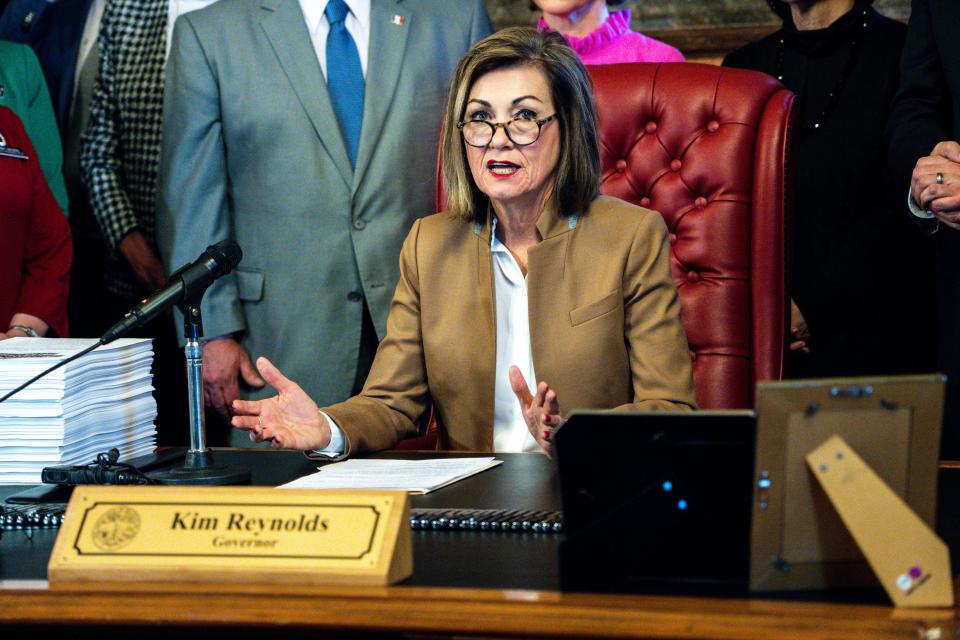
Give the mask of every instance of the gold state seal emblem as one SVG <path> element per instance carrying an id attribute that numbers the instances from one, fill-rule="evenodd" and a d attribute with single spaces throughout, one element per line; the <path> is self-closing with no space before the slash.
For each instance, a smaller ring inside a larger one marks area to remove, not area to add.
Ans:
<path id="1" fill-rule="evenodd" d="M 134 509 L 124 506 L 118 506 L 108 510 L 97 519 L 93 531 L 93 542 L 100 548 L 106 551 L 115 551 L 125 546 L 135 538 L 140 528 L 140 517 Z"/>

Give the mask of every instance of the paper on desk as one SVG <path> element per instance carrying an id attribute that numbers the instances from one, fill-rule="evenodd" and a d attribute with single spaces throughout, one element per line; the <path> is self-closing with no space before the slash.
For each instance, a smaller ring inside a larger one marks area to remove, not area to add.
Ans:
<path id="1" fill-rule="evenodd" d="M 321 467 L 319 472 L 305 476 L 281 486 L 281 488 L 320 489 L 360 489 L 401 490 L 416 494 L 425 494 L 501 464 L 501 460 L 490 457 L 474 458 L 441 458 L 420 460 L 366 459 L 354 459 Z"/>
<path id="2" fill-rule="evenodd" d="M 152 343 L 147 339 L 122 339 L 104 345 L 48 374 L 0 405 L 0 484 L 24 482 L 39 483 L 43 467 L 60 464 L 88 464 L 99 453 L 117 447 L 121 461 L 153 450 L 156 438 L 154 423 L 157 411 L 153 393 L 151 369 L 153 356 Z M 0 396 L 59 361 L 97 343 L 95 339 L 13 338 L 0 342 Z"/>

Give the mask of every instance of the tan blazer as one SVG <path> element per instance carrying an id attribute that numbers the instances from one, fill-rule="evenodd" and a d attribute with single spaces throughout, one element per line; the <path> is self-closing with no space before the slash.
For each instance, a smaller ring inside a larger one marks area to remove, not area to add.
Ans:
<path id="1" fill-rule="evenodd" d="M 564 219 L 548 207 L 536 222 L 543 241 L 528 251 L 528 302 L 533 361 L 538 377 L 556 390 L 563 414 L 579 408 L 678 409 L 695 408 L 691 361 L 681 320 L 678 295 L 671 276 L 666 226 L 659 214 L 612 198 L 599 196 L 585 216 Z M 496 348 L 495 295 L 489 224 L 467 223 L 444 212 L 416 221 L 404 243 L 400 260 L 401 277 L 390 310 L 386 334 L 361 395 L 324 409 L 341 427 L 347 440 L 347 455 L 389 448 L 405 437 L 416 435 L 416 422 L 433 400 L 443 427 L 440 446 L 451 449 L 488 451 L 492 450 Z"/>

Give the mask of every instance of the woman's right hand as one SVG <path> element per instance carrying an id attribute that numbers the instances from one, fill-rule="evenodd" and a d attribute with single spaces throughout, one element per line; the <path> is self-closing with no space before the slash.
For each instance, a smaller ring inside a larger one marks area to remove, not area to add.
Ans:
<path id="1" fill-rule="evenodd" d="M 259 401 L 233 400 L 232 407 L 235 414 L 231 421 L 233 426 L 250 432 L 250 439 L 255 442 L 271 440 L 273 448 L 304 450 L 325 449 L 331 440 L 331 430 L 328 422 L 312 399 L 294 382 L 285 377 L 268 359 L 262 357 L 257 360 L 257 367 L 265 380 L 278 391 L 278 395 Z"/>

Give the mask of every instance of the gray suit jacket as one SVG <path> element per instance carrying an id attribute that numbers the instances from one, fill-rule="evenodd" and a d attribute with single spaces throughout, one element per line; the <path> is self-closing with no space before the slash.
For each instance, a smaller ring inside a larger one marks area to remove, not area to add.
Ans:
<path id="1" fill-rule="evenodd" d="M 166 85 L 158 238 L 168 268 L 175 269 L 196 258 L 206 245 L 232 236 L 242 247 L 245 257 L 236 272 L 219 280 L 207 291 L 202 307 L 206 336 L 237 334 L 253 358 L 266 354 L 323 406 L 347 398 L 355 378 L 361 329 L 362 296 L 366 298 L 378 335 L 384 336 L 389 304 L 399 277 L 398 255 L 412 220 L 435 211 L 435 163 L 444 99 L 454 67 L 470 45 L 491 31 L 483 0 L 372 0 L 364 117 L 355 171 L 351 168 L 320 67 L 297 0 L 222 0 L 205 9 L 181 17 L 176 23 Z M 241 391 L 245 397 L 264 397 L 272 391 Z"/>

